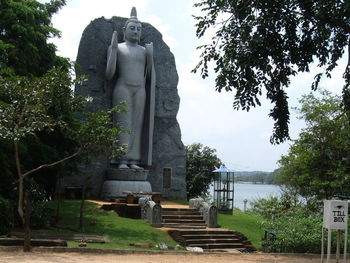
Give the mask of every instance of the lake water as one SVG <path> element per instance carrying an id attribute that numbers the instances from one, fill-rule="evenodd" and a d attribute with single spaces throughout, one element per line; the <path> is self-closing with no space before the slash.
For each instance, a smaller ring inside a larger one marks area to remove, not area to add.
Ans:
<path id="1" fill-rule="evenodd" d="M 234 186 L 234 207 L 241 209 L 239 210 L 244 210 L 244 205 L 243 200 L 246 199 L 248 200 L 247 206 L 249 209 L 249 205 L 250 201 L 254 201 L 256 199 L 261 198 L 265 198 L 271 196 L 279 196 L 281 195 L 281 191 L 279 186 L 275 185 L 257 184 L 243 184 L 235 183 Z M 213 195 L 213 186 L 211 185 L 209 192 L 212 197 Z"/>

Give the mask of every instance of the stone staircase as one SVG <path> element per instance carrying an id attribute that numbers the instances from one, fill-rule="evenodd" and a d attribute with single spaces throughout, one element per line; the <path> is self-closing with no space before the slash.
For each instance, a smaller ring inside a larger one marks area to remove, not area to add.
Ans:
<path id="1" fill-rule="evenodd" d="M 206 224 L 200 212 L 196 209 L 182 207 L 172 208 L 162 207 L 162 226 L 171 229 L 167 231 L 171 237 L 181 245 L 187 247 L 200 247 L 205 251 L 233 251 L 248 252 L 255 251 L 255 249 L 247 239 L 246 237 L 239 232 L 227 229 L 215 228 L 207 228 Z"/>
<path id="2" fill-rule="evenodd" d="M 162 208 L 162 226 L 168 228 L 194 229 L 205 229 L 206 227 L 205 220 L 204 222 L 203 217 L 199 212 L 199 211 L 195 209 L 185 208 Z"/>
<path id="3" fill-rule="evenodd" d="M 172 238 L 183 246 L 190 247 L 201 247 L 205 251 L 228 251 L 237 250 L 241 252 L 251 252 L 256 250 L 247 239 L 241 234 L 232 230 L 220 229 L 215 230 L 213 229 L 193 230 L 180 229 L 178 230 L 170 230 L 168 231 Z"/>

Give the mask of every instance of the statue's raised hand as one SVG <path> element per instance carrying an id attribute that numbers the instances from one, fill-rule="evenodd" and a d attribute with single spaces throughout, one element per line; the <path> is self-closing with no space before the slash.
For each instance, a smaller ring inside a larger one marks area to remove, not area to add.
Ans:
<path id="1" fill-rule="evenodd" d="M 112 49 L 117 49 L 118 45 L 118 35 L 117 31 L 114 31 L 112 37 L 111 41 L 111 45 L 110 45 Z"/>

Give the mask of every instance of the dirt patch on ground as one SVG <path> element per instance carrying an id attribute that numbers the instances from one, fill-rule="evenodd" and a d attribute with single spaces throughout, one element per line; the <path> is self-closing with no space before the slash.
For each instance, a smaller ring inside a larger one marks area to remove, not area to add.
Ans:
<path id="1" fill-rule="evenodd" d="M 83 262 L 100 263 L 113 263 L 117 262 L 130 263 L 151 263 L 155 262 L 160 263 L 177 263 L 181 262 L 192 263 L 211 263 L 215 262 L 230 263 L 253 263 L 257 262 L 262 263 L 278 262 L 291 263 L 320 263 L 320 255 L 287 255 L 265 254 L 256 253 L 248 254 L 167 254 L 127 254 L 121 255 L 117 254 L 75 253 L 51 253 L 33 252 L 29 253 L 17 252 L 6 252 L 0 251 L 0 263 L 15 263 L 19 262 L 24 263 L 79 263 Z"/>

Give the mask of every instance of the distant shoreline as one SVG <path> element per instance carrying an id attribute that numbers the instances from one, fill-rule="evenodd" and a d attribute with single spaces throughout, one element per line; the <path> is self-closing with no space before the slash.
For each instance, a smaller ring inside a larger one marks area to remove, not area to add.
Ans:
<path id="1" fill-rule="evenodd" d="M 238 181 L 240 182 L 235 182 L 235 184 L 248 184 L 263 185 L 274 185 L 279 186 L 276 184 L 267 184 L 259 182 L 253 183 L 255 182 L 242 181 Z"/>

